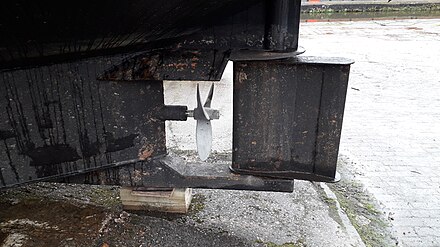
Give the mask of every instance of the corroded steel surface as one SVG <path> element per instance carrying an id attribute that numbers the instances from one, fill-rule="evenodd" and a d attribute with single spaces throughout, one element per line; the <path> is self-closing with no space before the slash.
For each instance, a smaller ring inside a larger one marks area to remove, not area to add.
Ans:
<path id="1" fill-rule="evenodd" d="M 235 172 L 284 178 L 291 178 L 321 181 L 331 181 L 335 179 L 336 173 L 336 165 L 349 71 L 352 61 L 344 59 L 323 59 L 311 57 L 299 57 L 295 59 L 275 61 L 247 61 L 234 63 L 234 109 L 233 132 L 233 161 L 232 168 Z"/>
<path id="2" fill-rule="evenodd" d="M 133 159 L 145 159 L 151 156 L 165 154 L 164 121 L 154 121 L 153 114 L 163 106 L 163 89 L 161 81 L 139 82 L 116 82 L 95 80 L 97 72 L 110 63 L 121 60 L 121 57 L 111 59 L 99 59 L 32 69 L 4 72 L 0 78 L 0 104 L 1 108 L 0 121 L 0 187 L 18 184 L 71 174 Z"/>

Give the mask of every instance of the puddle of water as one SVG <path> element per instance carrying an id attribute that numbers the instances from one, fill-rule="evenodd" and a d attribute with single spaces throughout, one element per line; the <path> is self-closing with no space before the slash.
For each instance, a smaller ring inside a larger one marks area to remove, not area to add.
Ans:
<path id="1" fill-rule="evenodd" d="M 318 13 L 305 13 L 301 14 L 301 18 L 303 22 L 316 22 L 339 21 L 344 21 L 348 20 L 351 21 L 374 20 L 414 19 L 423 19 L 440 18 L 440 11 L 384 11 L 382 12 L 340 12 Z"/>
<path id="2" fill-rule="evenodd" d="M 84 207 L 80 207 L 67 203 L 57 201 L 35 200 L 21 200 L 18 204 L 13 205 L 6 203 L 0 203 L 0 224 L 1 228 L 0 235 L 0 246 L 11 233 L 25 233 L 33 243 L 37 243 L 38 246 L 59 246 L 60 243 L 67 244 L 66 239 L 78 243 L 91 243 L 97 237 L 105 215 L 102 209 L 90 206 Z"/>

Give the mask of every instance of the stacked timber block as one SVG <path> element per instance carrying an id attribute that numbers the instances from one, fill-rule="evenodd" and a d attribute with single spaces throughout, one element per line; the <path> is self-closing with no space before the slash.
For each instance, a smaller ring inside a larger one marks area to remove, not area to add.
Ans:
<path id="1" fill-rule="evenodd" d="M 120 192 L 120 196 L 124 210 L 136 210 L 171 213 L 187 213 L 192 199 L 192 188 L 147 188 L 125 187 L 121 187 Z"/>

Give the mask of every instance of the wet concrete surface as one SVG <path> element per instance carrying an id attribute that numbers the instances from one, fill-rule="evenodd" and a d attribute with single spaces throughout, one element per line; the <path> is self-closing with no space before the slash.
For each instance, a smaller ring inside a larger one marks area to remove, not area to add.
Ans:
<path id="1" fill-rule="evenodd" d="M 0 207 L 0 231 L 4 237 L 4 242 L 3 246 L 72 246 L 86 246 L 91 244 L 98 237 L 100 229 L 105 221 L 107 214 L 105 208 L 100 205 L 95 205 L 89 202 L 92 195 L 82 191 L 87 186 L 74 186 L 50 184 L 38 184 L 9 190 L 1 192 Z M 112 193 L 105 193 L 106 197 Z M 103 200 L 112 200 L 110 198 L 102 199 Z M 11 244 L 16 243 L 16 245 L 9 245 L 7 242 Z M 105 191 L 101 187 L 99 191 Z M 21 245 L 15 242 L 22 242 Z"/>
<path id="2" fill-rule="evenodd" d="M 28 199 L 10 204 L 4 203 L 0 206 L 0 217 L 2 221 L 0 225 L 5 232 L 9 229 L 15 229 L 13 234 L 19 234 L 28 241 L 41 244 L 41 246 L 52 246 L 67 245 L 72 237 L 77 244 L 87 245 L 96 238 L 98 231 L 101 226 L 102 222 L 105 218 L 105 214 L 103 210 L 92 206 L 77 206 L 67 203 L 52 201 L 45 203 L 38 199 Z"/>
<path id="3" fill-rule="evenodd" d="M 156 217 L 139 213 L 124 212 L 121 208 L 117 187 L 108 187 L 80 185 L 67 185 L 48 183 L 41 183 L 7 191 L 1 192 L 0 209 L 0 230 L 3 246 L 7 247 L 12 246 L 251 246 L 250 241 L 225 233 L 214 232 L 208 229 L 200 228 L 190 223 L 186 223 L 189 216 L 181 216 L 177 215 Z"/>

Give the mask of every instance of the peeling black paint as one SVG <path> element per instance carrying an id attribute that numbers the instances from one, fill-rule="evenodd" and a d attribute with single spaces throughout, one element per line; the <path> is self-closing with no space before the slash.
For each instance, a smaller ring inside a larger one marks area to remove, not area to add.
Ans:
<path id="1" fill-rule="evenodd" d="M 139 151 L 146 142 L 155 155 L 165 154 L 165 129 L 163 121 L 151 121 L 151 112 L 163 106 L 163 87 L 161 82 L 130 82 L 129 84 L 104 81 L 98 81 L 96 77 L 111 65 L 120 63 L 124 56 L 117 56 L 110 58 L 99 58 L 77 63 L 61 64 L 23 70 L 0 72 L 0 141 L 0 170 L 0 188 L 33 181 L 38 181 L 57 176 L 61 177 L 80 171 L 86 171 L 108 166 L 110 164 L 138 158 Z M 108 173 L 114 178 L 118 175 Z M 102 177 L 103 180 L 112 179 Z"/>
<path id="2" fill-rule="evenodd" d="M 108 132 L 104 135 L 106 135 L 106 143 L 107 141 L 106 153 L 110 153 L 123 150 L 134 146 L 134 139 L 139 135 L 135 134 L 130 134 L 130 135 L 119 138 L 114 138 L 113 134 L 109 132 Z"/>
<path id="3" fill-rule="evenodd" d="M 53 145 L 35 148 L 26 152 L 26 155 L 30 157 L 32 160 L 30 164 L 32 166 L 41 166 L 58 164 L 66 162 L 71 162 L 79 160 L 81 158 L 78 154 L 76 149 L 66 144 L 57 144 Z"/>

